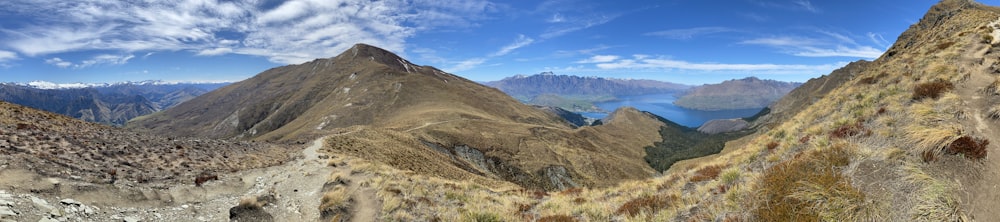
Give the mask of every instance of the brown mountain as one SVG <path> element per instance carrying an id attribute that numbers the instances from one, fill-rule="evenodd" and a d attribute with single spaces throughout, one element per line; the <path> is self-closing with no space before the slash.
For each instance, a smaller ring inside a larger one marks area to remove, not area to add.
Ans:
<path id="1" fill-rule="evenodd" d="M 145 183 L 178 182 L 192 185 L 196 176 L 202 173 L 222 173 L 279 164 L 291 157 L 285 151 L 271 145 L 217 140 L 160 137 L 134 132 L 99 124 L 86 122 L 66 116 L 0 101 L 0 162 L 4 162 L 4 168 L 34 171 L 41 175 L 72 179 L 101 184 L 122 180 L 126 183 Z"/>
<path id="2" fill-rule="evenodd" d="M 687 92 L 682 96 L 675 100 L 674 104 L 684 108 L 700 110 L 720 110 L 743 109 L 752 109 L 763 108 L 769 105 L 800 85 L 800 83 L 793 83 L 770 80 L 762 80 L 755 77 L 750 77 L 742 79 L 725 81 L 717 84 L 707 84 L 695 87 Z"/>
<path id="3" fill-rule="evenodd" d="M 651 115 L 632 109 L 619 110 L 603 126 L 575 128 L 557 115 L 522 104 L 500 91 L 430 67 L 415 65 L 387 51 L 359 43 L 336 57 L 271 69 L 247 80 L 230 85 L 191 100 L 176 107 L 129 123 L 129 127 L 143 129 L 159 134 L 175 136 L 199 136 L 292 142 L 301 141 L 332 134 L 330 145 L 336 149 L 405 169 L 454 179 L 471 178 L 488 183 L 507 181 L 531 188 L 552 189 L 586 185 L 611 185 L 623 179 L 648 178 L 656 172 L 642 161 L 644 154 L 642 147 L 651 145 L 659 139 L 658 128 L 663 124 Z"/>

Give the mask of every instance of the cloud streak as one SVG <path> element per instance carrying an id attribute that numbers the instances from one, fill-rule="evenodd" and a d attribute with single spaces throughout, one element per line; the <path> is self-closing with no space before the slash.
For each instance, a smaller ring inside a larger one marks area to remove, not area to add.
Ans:
<path id="1" fill-rule="evenodd" d="M 796 56 L 807 57 L 850 57 L 870 59 L 878 58 L 885 51 L 871 46 L 860 44 L 855 40 L 847 35 L 839 33 L 826 31 L 817 31 L 818 35 L 812 37 L 792 36 L 784 36 L 766 37 L 751 39 L 740 42 L 740 44 L 765 46 L 775 48 L 784 53 Z M 874 40 L 874 36 L 870 35 L 868 37 Z M 876 45 L 880 42 L 874 42 Z"/>
<path id="2" fill-rule="evenodd" d="M 673 69 L 693 71 L 704 71 L 715 72 L 719 71 L 732 72 L 748 72 L 778 74 L 818 74 L 827 73 L 834 69 L 844 66 L 845 63 L 826 64 L 816 65 L 792 64 L 780 64 L 762 63 L 758 64 L 742 63 L 720 63 L 694 62 L 672 59 L 661 56 L 635 55 L 629 58 L 611 55 L 595 56 L 587 60 L 589 64 L 593 62 L 595 67 L 603 70 L 654 69 Z"/>
<path id="3" fill-rule="evenodd" d="M 512 43 L 503 47 L 499 50 L 491 55 L 494 57 L 506 55 L 515 50 L 519 48 L 527 46 L 533 43 L 534 39 L 527 37 L 524 35 L 519 35 L 517 39 Z"/>
<path id="4" fill-rule="evenodd" d="M 118 55 L 102 54 L 80 62 L 81 63 L 73 63 L 73 62 L 64 60 L 58 57 L 49 58 L 45 60 L 45 63 L 61 68 L 75 68 L 73 69 L 85 68 L 97 65 L 121 65 L 125 64 L 130 60 L 134 58 L 135 56 L 131 54 L 125 55 Z"/>
<path id="5" fill-rule="evenodd" d="M 698 27 L 694 28 L 680 29 L 676 29 L 666 30 L 646 33 L 643 35 L 650 36 L 654 36 L 681 40 L 690 39 L 699 36 L 728 32 L 732 32 L 737 31 L 732 29 L 721 27 Z"/>
<path id="6" fill-rule="evenodd" d="M 406 40 L 419 32 L 439 27 L 470 27 L 485 14 L 495 9 L 495 5 L 485 0 L 460 1 L 456 0 L 433 1 L 427 0 L 389 0 L 383 1 L 349 0 L 334 2 L 319 0 L 290 0 L 271 8 L 264 6 L 265 2 L 256 0 L 214 1 L 192 0 L 138 2 L 91 0 L 84 0 L 68 3 L 49 0 L 13 0 L 0 2 L 0 8 L 19 17 L 34 18 L 29 21 L 13 21 L 14 25 L 0 28 L 0 44 L 27 56 L 42 56 L 57 53 L 99 49 L 125 52 L 150 51 L 189 51 L 198 55 L 220 55 L 232 53 L 265 57 L 276 63 L 299 63 L 316 58 L 333 56 L 356 43 L 368 43 L 399 52 L 404 51 Z"/>

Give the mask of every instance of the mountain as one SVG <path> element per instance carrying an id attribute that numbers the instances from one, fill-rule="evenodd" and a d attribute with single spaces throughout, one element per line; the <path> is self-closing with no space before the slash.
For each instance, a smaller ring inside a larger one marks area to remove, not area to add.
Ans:
<path id="1" fill-rule="evenodd" d="M 0 84 L 0 100 L 6 101 L 31 107 L 74 117 L 82 120 L 113 125 L 122 125 L 130 119 L 162 110 L 168 108 L 214 89 L 226 83 L 189 83 L 169 84 L 161 82 L 148 81 L 146 82 L 131 82 L 112 84 L 58 84 L 39 82 L 24 84 L 10 83 Z"/>
<path id="2" fill-rule="evenodd" d="M 574 99 L 589 98 L 611 98 L 618 96 L 676 93 L 689 88 L 689 86 L 679 84 L 649 80 L 619 79 L 595 77 L 585 77 L 566 75 L 557 75 L 550 72 L 546 72 L 529 76 L 519 75 L 502 79 L 498 81 L 486 82 L 485 85 L 496 88 L 518 99 L 527 101 L 540 95 L 551 94 Z"/>
<path id="3" fill-rule="evenodd" d="M 813 79 L 746 122 L 756 125 L 757 132 L 725 143 L 721 153 L 674 163 L 662 176 L 641 180 L 627 181 L 614 186 L 553 192 L 498 191 L 459 181 L 444 181 L 408 176 L 405 170 L 370 170 L 376 178 L 371 181 L 387 181 L 378 190 L 382 203 L 392 203 L 378 212 L 392 220 L 593 221 L 985 221 L 999 219 L 1000 195 L 995 186 L 1000 182 L 1000 159 L 988 157 L 998 151 L 1000 135 L 1000 52 L 1000 9 L 967 0 L 944 0 L 932 7 L 923 18 L 900 35 L 890 48 L 876 60 L 855 62 L 824 77 Z M 673 147 L 690 143 L 694 131 L 681 129 L 676 140 L 664 140 L 649 148 L 646 154 L 665 155 L 656 162 L 688 151 Z M 348 201 L 325 202 L 333 209 L 359 206 Z M 327 192 L 336 198 L 338 192 Z"/>
<path id="4" fill-rule="evenodd" d="M 358 44 L 336 57 L 270 69 L 249 79 L 226 86 L 164 111 L 139 118 L 129 123 L 127 127 L 162 135 L 186 137 L 191 136 L 280 142 L 284 143 L 308 141 L 329 134 L 328 144 L 333 150 L 388 164 L 398 168 L 451 179 L 472 180 L 482 184 L 514 183 L 526 188 L 552 190 L 581 186 L 606 186 L 628 179 L 648 178 L 656 173 L 643 159 L 643 148 L 660 139 L 656 131 L 664 124 L 650 114 L 633 109 L 617 110 L 599 126 L 576 127 L 555 114 L 523 104 L 500 91 L 439 70 L 433 67 L 416 65 L 389 52 L 373 46 Z"/>
<path id="5" fill-rule="evenodd" d="M 801 85 L 801 83 L 793 83 L 770 80 L 762 80 L 755 77 L 749 77 L 742 79 L 725 81 L 717 84 L 707 84 L 695 87 L 691 89 L 675 100 L 674 104 L 681 107 L 698 110 L 711 110 L 752 109 L 764 108 L 779 99 L 792 90 Z"/>
<path id="6" fill-rule="evenodd" d="M 44 176 L 64 178 L 100 184 L 120 182 L 134 184 L 188 183 L 203 172 L 218 173 L 269 166 L 283 162 L 292 157 L 276 147 L 266 144 L 201 139 L 171 138 L 142 134 L 100 124 L 86 122 L 66 116 L 0 101 L 0 158 L 7 170 L 26 169 Z"/>

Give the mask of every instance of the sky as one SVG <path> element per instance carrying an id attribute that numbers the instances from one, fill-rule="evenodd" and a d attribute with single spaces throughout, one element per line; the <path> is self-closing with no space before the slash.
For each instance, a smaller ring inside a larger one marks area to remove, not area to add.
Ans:
<path id="1" fill-rule="evenodd" d="M 669 0 L 632 1 L 538 0 L 512 1 L 462 0 L 191 0 L 162 1 L 154 0 L 115 1 L 99 0 L 0 0 L 0 82 L 102 83 L 150 80 L 189 82 L 239 81 L 274 67 L 307 62 L 319 58 L 334 57 L 355 44 L 364 43 L 392 51 L 416 64 L 433 66 L 475 81 L 492 81 L 519 74 L 529 75 L 550 71 L 557 74 L 657 80 L 696 85 L 752 76 L 768 79 L 802 82 L 828 73 L 854 60 L 874 60 L 893 44 L 897 36 L 919 20 L 937 0 L 852 0 L 830 1 L 808 0 Z M 980 0 L 986 5 L 1000 5 L 1000 0 Z"/>

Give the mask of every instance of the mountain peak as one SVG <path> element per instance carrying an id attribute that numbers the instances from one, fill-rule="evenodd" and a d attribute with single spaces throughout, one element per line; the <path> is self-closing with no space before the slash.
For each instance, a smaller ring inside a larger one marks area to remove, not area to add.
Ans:
<path id="1" fill-rule="evenodd" d="M 358 43 L 351 48 L 345 51 L 333 59 L 344 61 L 352 60 L 357 61 L 371 61 L 388 66 L 398 71 L 408 73 L 413 72 L 417 72 L 423 68 L 422 66 L 416 65 L 390 51 L 374 46 L 362 43 Z"/>

